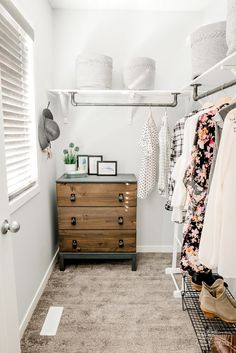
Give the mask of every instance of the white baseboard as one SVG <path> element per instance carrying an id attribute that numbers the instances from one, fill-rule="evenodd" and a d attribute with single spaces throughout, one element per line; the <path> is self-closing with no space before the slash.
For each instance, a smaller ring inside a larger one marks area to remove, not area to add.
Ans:
<path id="1" fill-rule="evenodd" d="M 173 250 L 173 246 L 171 245 L 162 245 L 158 246 L 154 245 L 140 245 L 142 246 L 137 246 L 137 252 L 144 253 L 150 252 L 153 253 L 171 253 Z"/>
<path id="2" fill-rule="evenodd" d="M 40 298 L 43 292 L 51 274 L 54 268 L 59 249 L 58 248 L 45 274 L 40 284 L 32 301 L 20 325 L 19 330 L 20 334 L 20 338 L 22 338 L 25 330 L 32 316 Z"/>

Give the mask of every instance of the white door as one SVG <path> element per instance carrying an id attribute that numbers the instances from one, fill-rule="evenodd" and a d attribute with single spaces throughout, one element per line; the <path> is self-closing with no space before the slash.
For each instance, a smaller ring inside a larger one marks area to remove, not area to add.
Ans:
<path id="1" fill-rule="evenodd" d="M 3 128 L 3 119 L 1 111 L 1 100 L 0 103 L 0 353 L 20 353 L 20 346 L 19 327 L 17 311 L 17 307 L 15 283 L 14 268 L 12 242 L 12 237 L 18 235 L 13 235 L 13 232 L 17 232 L 19 227 L 16 222 L 10 222 L 9 207 L 7 188 L 5 161 L 4 139 Z"/>

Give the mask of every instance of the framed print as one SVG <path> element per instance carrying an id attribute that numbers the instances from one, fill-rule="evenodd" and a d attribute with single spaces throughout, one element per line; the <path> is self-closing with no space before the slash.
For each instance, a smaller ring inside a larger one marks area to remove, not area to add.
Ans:
<path id="1" fill-rule="evenodd" d="M 88 155 L 78 155 L 77 158 L 78 169 L 82 172 L 82 171 L 87 174 L 88 174 Z"/>
<path id="2" fill-rule="evenodd" d="M 98 162 L 103 160 L 103 156 L 101 155 L 89 155 L 88 158 L 88 174 L 91 175 L 96 175 L 98 174 L 97 165 Z"/>
<path id="3" fill-rule="evenodd" d="M 115 161 L 103 161 L 99 162 L 99 161 L 97 162 L 98 168 L 98 175 L 104 176 L 108 175 L 112 175 L 116 176 L 117 174 L 117 162 Z"/>

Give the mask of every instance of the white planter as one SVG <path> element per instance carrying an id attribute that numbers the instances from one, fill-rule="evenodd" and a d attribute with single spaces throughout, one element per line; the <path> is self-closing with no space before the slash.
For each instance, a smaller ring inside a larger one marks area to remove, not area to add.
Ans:
<path id="1" fill-rule="evenodd" d="M 226 34 L 226 39 L 228 47 L 227 55 L 229 55 L 236 51 L 236 0 L 228 0 L 227 11 L 227 15 Z"/>
<path id="2" fill-rule="evenodd" d="M 91 53 L 82 53 L 77 57 L 76 64 L 76 89 L 112 89 L 112 71 L 113 65 L 111 57 L 99 54 Z"/>
<path id="3" fill-rule="evenodd" d="M 125 66 L 123 76 L 124 84 L 125 88 L 132 89 L 137 89 L 144 90 L 153 89 L 155 84 L 155 69 L 156 65 L 155 60 L 145 57 L 137 57 L 128 62 Z"/>
<path id="4" fill-rule="evenodd" d="M 190 37 L 191 41 L 192 70 L 192 77 L 193 79 L 200 75 L 214 65 L 226 57 L 227 48 L 226 39 L 226 21 L 222 21 L 199 27 Z"/>
<path id="5" fill-rule="evenodd" d="M 70 173 L 76 171 L 77 167 L 77 165 L 75 164 L 64 164 L 64 167 L 65 173 Z"/>

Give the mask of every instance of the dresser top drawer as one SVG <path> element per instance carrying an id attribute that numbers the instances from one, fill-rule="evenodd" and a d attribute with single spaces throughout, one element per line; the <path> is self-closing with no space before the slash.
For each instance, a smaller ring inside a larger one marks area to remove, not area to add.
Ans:
<path id="1" fill-rule="evenodd" d="M 88 176 L 81 178 L 69 178 L 64 175 L 57 179 L 57 183 L 83 183 L 81 184 L 88 183 L 137 183 L 137 180 L 134 174 L 119 174 L 115 176 L 108 176 L 88 175 Z"/>
<path id="2" fill-rule="evenodd" d="M 137 201 L 136 198 L 137 188 L 137 184 L 130 184 L 126 183 L 121 184 L 117 183 L 116 184 L 110 183 L 106 184 L 98 183 L 85 184 L 79 183 L 57 183 L 57 202 L 58 206 L 114 206 L 119 207 L 130 206 L 136 206 Z"/>

